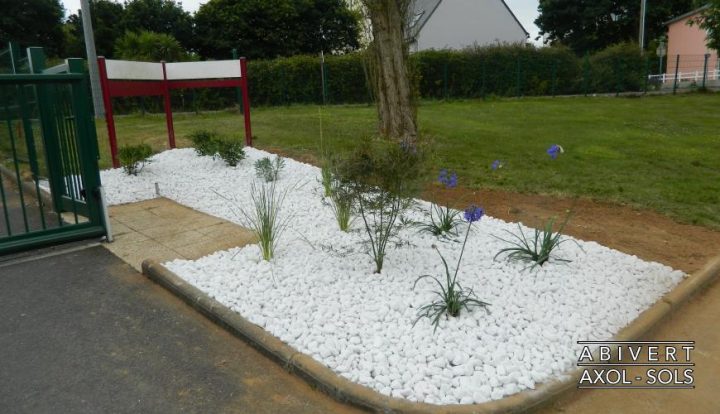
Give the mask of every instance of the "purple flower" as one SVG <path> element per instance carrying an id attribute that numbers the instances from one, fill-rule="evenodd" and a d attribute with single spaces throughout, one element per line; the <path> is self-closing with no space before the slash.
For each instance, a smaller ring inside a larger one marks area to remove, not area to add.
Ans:
<path id="1" fill-rule="evenodd" d="M 491 168 L 492 170 L 496 170 L 500 168 L 502 168 L 503 165 L 501 161 L 500 160 L 496 160 L 492 163 Z"/>
<path id="2" fill-rule="evenodd" d="M 437 180 L 447 188 L 455 188 L 457 185 L 457 175 L 455 172 L 449 173 L 447 169 L 441 169 Z"/>
<path id="3" fill-rule="evenodd" d="M 557 159 L 558 155 L 564 152 L 563 148 L 560 145 L 554 144 L 545 152 L 554 160 Z"/>
<path id="4" fill-rule="evenodd" d="M 465 220 L 471 223 L 478 221 L 484 216 L 484 209 L 480 207 L 474 205 L 469 206 L 464 212 L 464 216 Z"/>

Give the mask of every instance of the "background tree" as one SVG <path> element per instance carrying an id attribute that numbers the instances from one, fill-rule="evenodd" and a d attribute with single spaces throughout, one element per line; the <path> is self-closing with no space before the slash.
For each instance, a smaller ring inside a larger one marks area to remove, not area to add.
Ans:
<path id="1" fill-rule="evenodd" d="M 358 48 L 358 17 L 349 9 L 343 0 L 211 0 L 201 6 L 195 17 L 198 50 L 203 57 L 220 59 L 229 57 L 232 49 L 236 48 L 247 58 L 269 58 L 324 52 L 343 52 Z"/>
<path id="2" fill-rule="evenodd" d="M 712 0 L 708 3 L 709 7 L 703 11 L 700 18 L 691 21 L 691 24 L 697 24 L 708 33 L 707 40 L 707 47 L 720 52 L 720 0 Z"/>
<path id="3" fill-rule="evenodd" d="M 122 4 L 109 0 L 94 0 L 90 2 L 90 7 L 95 38 L 96 49 L 98 56 L 113 57 L 116 40 L 124 34 L 125 30 L 123 26 L 124 14 L 124 9 Z M 85 56 L 85 49 L 82 22 L 81 16 L 80 17 L 79 13 L 70 15 L 64 27 L 66 39 L 66 52 L 67 56 L 78 57 Z"/>
<path id="4" fill-rule="evenodd" d="M 9 41 L 14 41 L 23 46 L 39 46 L 44 47 L 47 54 L 51 56 L 61 56 L 64 51 L 64 38 L 62 22 L 64 15 L 64 10 L 59 0 L 0 0 L 0 42 L 4 44 Z"/>
<path id="5" fill-rule="evenodd" d="M 170 62 L 189 60 L 189 56 L 177 40 L 169 34 L 142 31 L 140 32 L 127 32 L 121 37 L 116 42 L 115 56 L 120 59 L 158 62 L 162 60 Z"/>
<path id="6" fill-rule="evenodd" d="M 540 35 L 546 37 L 546 43 L 566 45 L 579 54 L 596 51 L 620 42 L 637 41 L 639 32 L 640 12 L 640 0 L 540 0 L 538 8 L 540 15 L 535 22 L 541 30 Z M 647 3 L 647 16 L 646 39 L 653 40 L 664 34 L 666 30 L 663 23 L 678 15 L 688 12 L 693 8 L 696 0 L 654 0 Z"/>
<path id="7" fill-rule="evenodd" d="M 183 9 L 181 4 L 173 0 L 130 0 L 125 3 L 125 10 L 122 23 L 125 30 L 132 31 L 137 31 L 144 30 L 159 33 L 169 34 L 180 42 L 183 48 L 190 50 L 194 48 L 193 18 L 191 14 Z"/>
<path id="8" fill-rule="evenodd" d="M 373 39 L 367 50 L 369 57 L 369 72 L 375 95 L 378 112 L 380 134 L 389 138 L 406 142 L 415 143 L 417 136 L 416 110 L 414 104 L 414 95 L 410 77 L 410 70 L 408 58 L 409 46 L 406 36 L 406 32 L 412 0 L 363 0 L 369 18 L 371 22 Z"/>

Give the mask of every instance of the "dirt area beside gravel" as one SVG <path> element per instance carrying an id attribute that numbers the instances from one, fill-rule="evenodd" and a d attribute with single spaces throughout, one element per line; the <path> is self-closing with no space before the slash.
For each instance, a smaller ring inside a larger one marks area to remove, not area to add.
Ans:
<path id="1" fill-rule="evenodd" d="M 549 217 L 558 216 L 558 221 L 563 220 L 566 210 L 572 210 L 573 216 L 565 229 L 565 233 L 576 238 L 588 241 L 594 241 L 617 250 L 634 255 L 646 260 L 659 262 L 689 273 L 698 270 L 712 258 L 720 254 L 720 233 L 704 227 L 678 223 L 668 217 L 652 211 L 639 210 L 626 206 L 583 199 L 563 199 L 540 195 L 514 193 L 495 190 L 483 190 L 473 191 L 459 188 L 454 190 L 440 190 L 424 194 L 423 199 L 438 201 L 451 200 L 451 205 L 459 209 L 471 203 L 484 207 L 488 215 L 508 221 L 519 222 L 531 227 L 541 227 Z M 452 205 L 453 200 L 462 200 L 462 205 Z"/>

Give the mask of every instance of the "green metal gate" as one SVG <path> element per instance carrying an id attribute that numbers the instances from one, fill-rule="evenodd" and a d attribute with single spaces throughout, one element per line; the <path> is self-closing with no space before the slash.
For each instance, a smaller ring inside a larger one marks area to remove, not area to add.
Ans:
<path id="1" fill-rule="evenodd" d="M 64 65 L 45 70 L 42 48 L 29 48 L 27 60 L 28 73 L 0 74 L 0 201 L 2 205 L 0 220 L 0 254 L 36 247 L 43 245 L 105 235 L 105 214 L 102 208 L 96 131 L 89 101 L 90 97 L 84 61 L 80 59 L 68 59 Z"/>

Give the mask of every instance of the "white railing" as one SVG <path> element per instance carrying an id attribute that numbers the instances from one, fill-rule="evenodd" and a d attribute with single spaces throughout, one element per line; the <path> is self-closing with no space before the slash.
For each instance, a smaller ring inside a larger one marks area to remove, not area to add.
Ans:
<path id="1" fill-rule="evenodd" d="M 707 81 L 714 81 L 720 79 L 720 69 L 713 70 L 708 70 L 704 77 L 704 70 L 688 71 L 677 72 L 677 82 L 702 82 L 704 78 Z M 655 81 L 661 83 L 674 83 L 676 80 L 676 73 L 662 73 L 664 74 L 651 75 L 647 76 L 650 81 Z"/>

